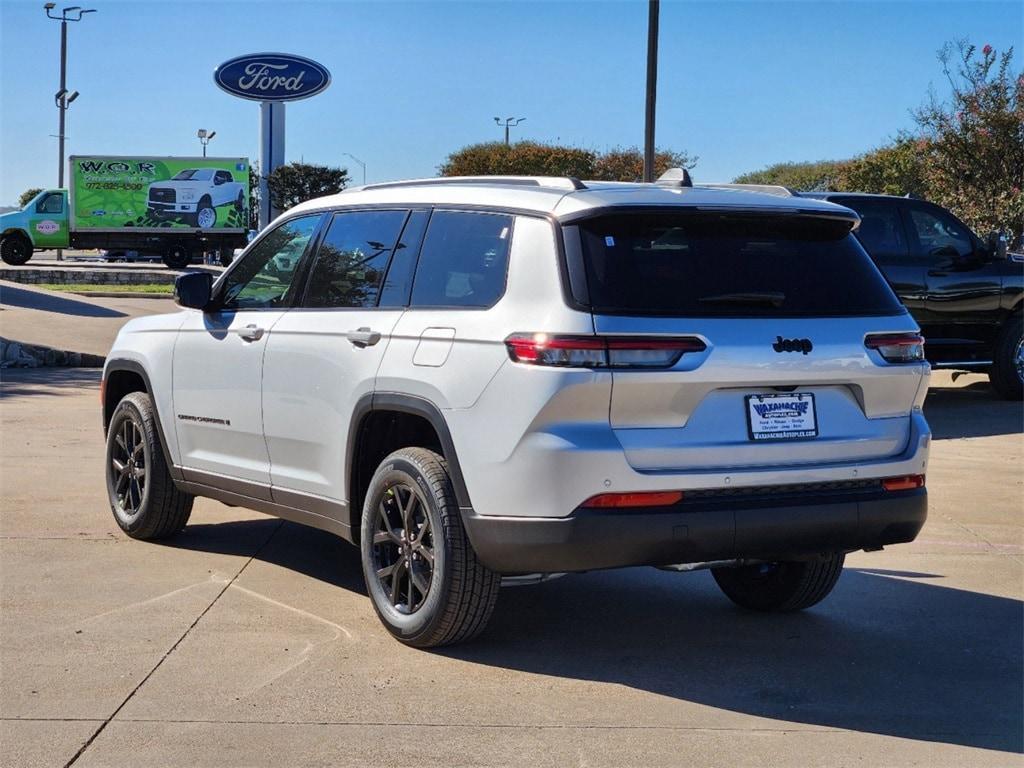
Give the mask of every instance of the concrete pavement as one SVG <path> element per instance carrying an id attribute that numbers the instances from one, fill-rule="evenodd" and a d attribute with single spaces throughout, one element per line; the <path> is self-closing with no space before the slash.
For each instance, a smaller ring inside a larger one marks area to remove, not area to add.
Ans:
<path id="1" fill-rule="evenodd" d="M 738 611 L 720 595 L 708 572 L 679 575 L 641 568 L 573 576 L 544 584 L 504 589 L 490 628 L 476 643 L 435 652 L 407 649 L 386 635 L 365 596 L 356 549 L 330 535 L 200 499 L 186 533 L 162 545 L 124 538 L 111 518 L 103 487 L 96 371 L 3 371 L 0 402 L 0 755 L 16 766 L 565 765 L 1009 766 L 1022 764 L 1022 616 L 1024 483 L 1021 404 L 997 401 L 981 378 L 939 375 L 925 410 L 936 432 L 929 477 L 931 517 L 916 543 L 851 556 L 834 595 L 813 610 L 790 616 L 761 616 Z"/>

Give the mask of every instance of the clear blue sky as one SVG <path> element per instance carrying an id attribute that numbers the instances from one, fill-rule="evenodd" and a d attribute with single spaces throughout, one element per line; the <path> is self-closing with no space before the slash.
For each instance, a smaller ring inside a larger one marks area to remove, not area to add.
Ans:
<path id="1" fill-rule="evenodd" d="M 89 1 L 99 12 L 69 27 L 69 87 L 82 92 L 69 111 L 69 153 L 198 154 L 197 127 L 217 130 L 210 154 L 258 157 L 258 105 L 222 93 L 213 83 L 212 70 L 229 56 L 265 50 L 298 53 L 322 62 L 332 71 L 333 83 L 324 94 L 287 106 L 287 160 L 347 165 L 357 182 L 361 171 L 341 153 L 350 152 L 367 162 L 369 181 L 432 175 L 450 151 L 467 143 L 501 138 L 493 115 L 527 117 L 513 136 L 600 149 L 642 144 L 646 25 L 646 2 L 272 2 Z M 931 83 L 942 94 L 947 89 L 934 53 L 945 41 L 961 37 L 1002 50 L 1012 45 L 1024 57 L 1024 2 L 662 2 L 657 143 L 699 155 L 696 178 L 716 182 L 779 161 L 847 157 L 876 146 L 911 125 L 909 110 L 922 102 Z M 55 185 L 57 112 L 52 97 L 58 85 L 59 23 L 45 19 L 41 1 L 0 0 L 0 204 L 11 204 L 26 187 Z"/>

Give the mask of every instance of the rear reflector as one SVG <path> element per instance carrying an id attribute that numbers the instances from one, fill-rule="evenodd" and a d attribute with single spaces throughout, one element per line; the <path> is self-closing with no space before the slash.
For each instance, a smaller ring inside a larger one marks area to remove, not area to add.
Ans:
<path id="1" fill-rule="evenodd" d="M 925 475 L 909 475 L 882 479 L 882 488 L 887 491 L 900 491 L 918 489 L 925 486 Z"/>
<path id="2" fill-rule="evenodd" d="M 682 500 L 684 496 L 683 491 L 671 491 L 667 492 L 617 493 L 601 494 L 590 498 L 580 506 L 586 508 L 626 508 L 647 507 L 670 506 Z"/>
<path id="3" fill-rule="evenodd" d="M 907 333 L 903 334 L 877 334 L 866 336 L 865 345 L 868 349 L 876 350 L 888 363 L 909 363 L 922 361 L 924 357 L 924 339 L 919 333 Z"/>
<path id="4" fill-rule="evenodd" d="M 515 362 L 544 366 L 627 369 L 661 369 L 673 367 L 685 353 L 705 351 L 707 345 L 699 339 L 692 337 L 671 338 L 655 337 L 563 336 L 554 336 L 542 333 L 517 333 L 508 337 L 505 342 L 510 358 Z"/>

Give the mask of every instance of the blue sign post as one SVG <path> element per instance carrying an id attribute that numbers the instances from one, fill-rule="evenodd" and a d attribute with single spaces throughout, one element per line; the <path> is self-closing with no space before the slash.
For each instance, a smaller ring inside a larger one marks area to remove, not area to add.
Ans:
<path id="1" fill-rule="evenodd" d="M 329 86 L 331 79 L 329 71 L 321 64 L 301 56 L 279 53 L 258 53 L 235 57 L 221 64 L 214 70 L 214 80 L 219 87 L 233 96 L 261 102 L 260 141 L 260 197 L 259 226 L 263 228 L 279 213 L 271 207 L 266 177 L 276 168 L 284 164 L 285 130 L 285 102 L 308 98 L 321 92 Z"/>

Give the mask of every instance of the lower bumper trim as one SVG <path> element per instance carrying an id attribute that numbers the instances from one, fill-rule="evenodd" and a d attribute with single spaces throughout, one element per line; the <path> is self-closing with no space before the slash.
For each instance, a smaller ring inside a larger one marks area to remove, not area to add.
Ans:
<path id="1" fill-rule="evenodd" d="M 520 518 L 479 515 L 470 509 L 463 509 L 463 522 L 479 560 L 490 569 L 502 574 L 568 572 L 643 565 L 664 565 L 740 559 L 775 560 L 808 557 L 827 552 L 851 551 L 913 541 L 927 518 L 927 493 L 925 489 L 874 494 L 869 497 L 828 497 L 791 503 L 745 505 L 739 498 L 734 505 L 714 504 L 621 510 L 579 510 L 565 518 Z"/>

